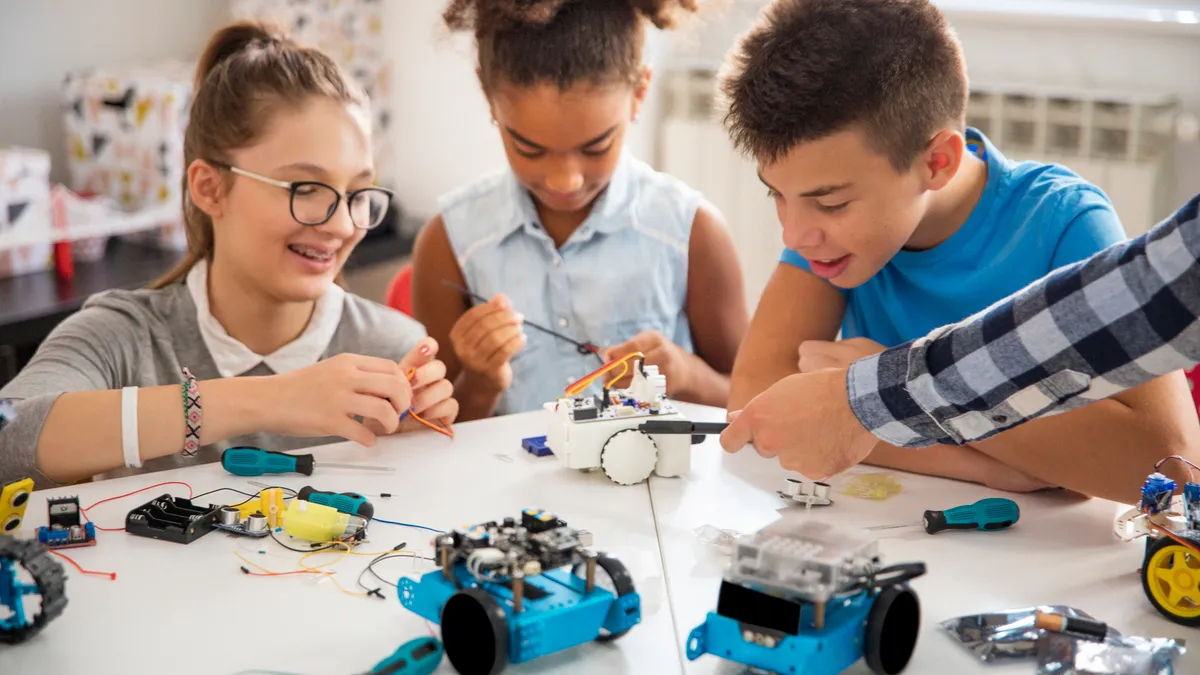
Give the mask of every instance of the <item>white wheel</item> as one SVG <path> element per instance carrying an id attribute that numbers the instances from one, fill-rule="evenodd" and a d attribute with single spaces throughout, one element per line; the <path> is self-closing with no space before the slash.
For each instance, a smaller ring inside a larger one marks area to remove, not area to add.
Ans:
<path id="1" fill-rule="evenodd" d="M 645 481 L 650 475 L 657 463 L 657 446 L 649 435 L 637 429 L 628 429 L 617 433 L 607 440 L 601 452 L 600 461 L 601 467 L 607 477 L 614 482 L 623 485 L 632 485 Z"/>

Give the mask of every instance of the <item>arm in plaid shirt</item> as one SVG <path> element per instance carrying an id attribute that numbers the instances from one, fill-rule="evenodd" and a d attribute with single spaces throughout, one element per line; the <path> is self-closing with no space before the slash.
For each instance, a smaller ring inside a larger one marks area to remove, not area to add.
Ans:
<path id="1" fill-rule="evenodd" d="M 1018 293 L 957 324 L 940 328 L 920 339 L 853 363 L 846 380 L 852 409 L 860 422 L 878 438 L 896 446 L 959 445 L 980 440 L 1035 418 L 1062 413 L 1140 385 L 1161 376 L 1200 362 L 1200 201 L 1199 194 L 1168 219 L 1140 237 L 1111 246 L 1087 260 L 1061 268 Z"/>

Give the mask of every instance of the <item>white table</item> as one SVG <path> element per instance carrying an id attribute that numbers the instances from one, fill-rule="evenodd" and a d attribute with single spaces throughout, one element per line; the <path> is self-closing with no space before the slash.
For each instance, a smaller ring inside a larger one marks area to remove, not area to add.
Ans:
<path id="1" fill-rule="evenodd" d="M 783 503 L 776 495 L 785 475 L 776 464 L 748 452 L 729 457 L 712 438 L 695 450 L 691 474 L 629 487 L 613 486 L 602 474 L 567 471 L 552 457 L 534 458 L 520 449 L 521 438 L 545 433 L 544 419 L 537 413 L 457 425 L 455 441 L 430 432 L 386 441 L 369 450 L 346 443 L 313 450 L 319 464 L 316 475 L 263 477 L 276 485 L 393 494 L 389 499 L 372 499 L 378 517 L 445 529 L 511 515 L 528 506 L 540 506 L 595 534 L 596 548 L 613 554 L 628 567 L 643 601 L 643 623 L 611 645 L 588 644 L 505 671 L 516 673 L 624 673 L 739 672 L 739 667 L 708 655 L 692 663 L 683 658 L 685 637 L 715 605 L 723 558 L 698 543 L 692 530 L 707 523 L 748 533 L 772 521 Z M 327 579 L 316 581 L 306 575 L 272 578 L 244 576 L 235 550 L 272 571 L 294 571 L 299 556 L 267 541 L 232 538 L 216 531 L 187 546 L 104 531 L 96 547 L 66 551 L 85 568 L 118 572 L 117 581 L 81 576 L 66 564 L 68 605 L 63 615 L 26 646 L 0 648 L 0 674 L 159 674 L 279 672 L 300 675 L 346 675 L 363 672 L 402 643 L 428 633 L 424 621 L 401 607 L 392 588 L 384 587 L 385 600 L 345 596 Z M 1021 523 L 1006 533 L 951 532 L 932 537 L 919 531 L 883 531 L 885 562 L 925 561 L 930 572 L 913 583 L 921 599 L 923 631 L 909 673 L 1033 673 L 1033 665 L 1000 669 L 982 667 L 935 627 L 937 622 L 956 615 L 1037 604 L 1070 604 L 1129 633 L 1190 638 L 1190 632 L 1157 616 L 1143 596 L 1137 574 L 1141 544 L 1122 545 L 1110 535 L 1115 503 L 1020 495 Z M 834 481 L 835 504 L 809 514 L 855 527 L 918 518 L 922 510 L 970 502 L 992 493 L 979 486 L 890 472 L 903 486 L 902 494 L 880 503 L 838 495 L 845 478 Z M 82 505 L 167 480 L 187 480 L 197 493 L 224 486 L 254 491 L 243 478 L 228 475 L 217 464 L 35 493 L 26 513 L 25 536 L 44 523 L 46 497 L 78 494 Z M 427 546 L 432 533 L 375 523 L 362 550 L 379 552 L 407 540 L 410 549 Z M 89 514 L 103 526 L 120 526 L 128 510 L 165 491 L 186 497 L 186 487 L 168 486 L 97 507 Z M 321 460 L 395 466 L 393 475 L 320 468 Z M 432 567 L 400 560 L 376 566 L 383 577 L 417 576 Z M 370 558 L 353 556 L 332 567 L 348 589 Z M 683 405 L 694 420 L 723 420 L 721 410 Z M 242 499 L 233 493 L 217 493 L 201 501 L 227 504 Z M 1189 653 L 1178 672 L 1200 672 L 1200 659 Z M 439 672 L 454 672 L 445 660 Z"/>
<path id="2" fill-rule="evenodd" d="M 1019 523 L 1005 532 L 950 531 L 928 536 L 921 528 L 878 530 L 884 564 L 924 561 L 928 574 L 911 582 L 920 602 L 922 626 L 916 650 L 906 672 L 920 675 L 950 673 L 1034 673 L 1034 664 L 984 667 L 936 625 L 952 617 L 1013 608 L 1057 604 L 1077 607 L 1129 635 L 1179 637 L 1195 644 L 1196 632 L 1160 617 L 1145 597 L 1138 574 L 1144 543 L 1122 543 L 1111 534 L 1114 516 L 1125 507 L 1109 501 L 1069 498 L 1060 493 L 1017 495 L 990 490 L 982 486 L 860 465 L 831 481 L 833 506 L 811 508 L 807 516 L 854 528 L 920 520 L 924 510 L 946 508 L 991 496 L 1006 496 L 1017 502 L 1021 510 Z M 749 534 L 780 517 L 779 509 L 787 504 L 775 494 L 784 487 L 786 475 L 775 460 L 764 460 L 750 450 L 734 455 L 725 454 L 714 437 L 694 451 L 691 475 L 674 479 L 652 478 L 650 485 L 680 649 L 687 673 L 735 673 L 740 669 L 709 654 L 689 663 L 683 655 L 688 634 L 715 607 L 725 556 L 698 543 L 694 530 L 706 524 Z M 841 495 L 848 480 L 860 473 L 888 473 L 902 485 L 902 492 L 882 502 Z M 684 405 L 685 412 L 695 421 L 724 421 L 723 411 Z M 1177 662 L 1177 673 L 1200 673 L 1200 658 L 1195 647 Z M 867 675 L 870 671 L 862 661 L 846 675 Z M 1141 485 L 1130 485 L 1131 499 L 1137 495 Z"/>

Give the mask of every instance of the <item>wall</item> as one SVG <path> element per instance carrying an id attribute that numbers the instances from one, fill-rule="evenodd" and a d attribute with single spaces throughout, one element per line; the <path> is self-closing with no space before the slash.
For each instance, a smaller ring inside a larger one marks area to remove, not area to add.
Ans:
<path id="1" fill-rule="evenodd" d="M 227 0 L 178 1 L 148 0 L 59 0 L 48 1 L 4 0 L 0 13 L 0 103 L 0 146 L 23 145 L 43 148 L 52 152 L 53 179 L 66 181 L 65 136 L 61 121 L 60 88 L 65 72 L 98 65 L 136 64 L 147 61 L 197 58 L 209 36 L 229 18 Z"/>
<path id="2" fill-rule="evenodd" d="M 474 50 L 468 35 L 450 35 L 440 20 L 445 2 L 430 0 L 392 0 L 387 4 L 386 31 L 390 34 L 393 69 L 394 148 L 399 164 L 397 194 L 410 213 L 425 216 L 435 213 L 438 196 L 483 174 L 504 166 L 505 162 L 500 136 L 493 125 L 474 72 Z M 631 132 L 628 142 L 632 151 L 649 161 L 654 157 L 653 124 L 639 123 Z M 647 62 L 656 67 L 665 51 L 662 35 L 651 31 L 645 52 Z M 653 91 L 642 116 L 646 120 L 658 119 L 658 88 Z"/>

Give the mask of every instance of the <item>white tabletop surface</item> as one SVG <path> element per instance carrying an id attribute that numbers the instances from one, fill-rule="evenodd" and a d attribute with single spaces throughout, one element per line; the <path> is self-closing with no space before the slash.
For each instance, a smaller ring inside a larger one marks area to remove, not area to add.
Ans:
<path id="1" fill-rule="evenodd" d="M 905 674 L 1035 673 L 1036 665 L 983 666 L 937 626 L 952 617 L 1040 605 L 1066 605 L 1082 610 L 1128 635 L 1181 638 L 1195 644 L 1196 630 L 1174 624 L 1157 614 L 1144 595 L 1138 573 L 1144 542 L 1122 543 L 1111 533 L 1114 515 L 1125 508 L 1110 501 L 1071 498 L 1059 492 L 1018 495 L 991 490 L 982 486 L 861 465 L 830 481 L 833 505 L 813 508 L 805 515 L 850 528 L 919 521 L 924 510 L 946 508 L 995 496 L 1011 497 L 1020 506 L 1020 521 L 1009 530 L 998 532 L 950 531 L 931 536 L 919 528 L 877 531 L 884 564 L 924 561 L 928 573 L 911 582 L 920 602 L 922 626 L 915 653 Z M 714 609 L 724 561 L 729 560 L 714 549 L 699 544 L 694 531 L 705 524 L 749 534 L 781 517 L 780 508 L 806 510 L 804 506 L 788 506 L 775 492 L 784 488 L 786 475 L 775 460 L 760 459 L 751 449 L 734 455 L 724 453 L 715 437 L 694 451 L 691 475 L 674 479 L 652 478 L 651 493 L 665 564 L 681 656 L 687 673 L 736 673 L 740 668 L 708 654 L 688 663 L 683 651 L 687 636 Z M 841 495 L 848 481 L 861 473 L 887 473 L 901 485 L 901 493 L 881 502 Z M 724 412 L 683 404 L 684 412 L 694 421 L 724 421 Z M 1176 662 L 1178 673 L 1200 673 L 1196 646 Z M 847 675 L 867 675 L 870 671 L 861 660 Z M 1131 500 L 1139 496 L 1140 484 L 1130 486 Z"/>
<path id="2" fill-rule="evenodd" d="M 785 471 L 750 452 L 726 456 L 713 438 L 696 448 L 690 475 L 627 488 L 611 484 L 600 474 L 564 470 L 553 457 L 534 458 L 520 449 L 521 438 L 545 433 L 545 419 L 536 413 L 457 425 L 454 441 L 429 432 L 388 440 L 369 450 L 348 443 L 313 450 L 318 462 L 316 475 L 263 477 L 273 484 L 337 491 L 391 492 L 392 498 L 372 498 L 378 517 L 445 529 L 509 516 L 528 506 L 540 506 L 595 534 L 595 547 L 619 558 L 629 569 L 642 599 L 643 623 L 612 645 L 586 644 L 506 671 L 516 673 L 621 673 L 738 672 L 740 668 L 709 655 L 690 663 L 683 657 L 685 637 L 714 607 L 724 558 L 698 542 L 693 530 L 705 524 L 749 533 L 777 518 Z M 220 674 L 278 672 L 299 675 L 347 675 L 364 672 L 402 643 L 429 633 L 422 619 L 402 608 L 390 586 L 384 589 L 386 601 L 344 595 L 328 580 L 301 575 L 273 578 L 244 576 L 236 550 L 269 570 L 291 571 L 300 556 L 273 543 L 212 533 L 187 546 L 114 532 L 101 532 L 97 547 L 66 551 L 85 568 L 117 572 L 117 581 L 81 576 L 66 564 L 68 604 L 64 613 L 30 644 L 0 648 L 0 674 Z M 955 616 L 1039 604 L 1073 605 L 1129 634 L 1191 638 L 1192 631 L 1159 618 L 1143 595 L 1137 574 L 1142 543 L 1122 544 L 1110 532 L 1118 504 L 1047 495 L 1015 496 L 1022 509 L 1020 523 L 1004 533 L 948 532 L 931 537 L 918 530 L 880 532 L 885 563 L 924 561 L 929 573 L 913 582 L 921 602 L 922 632 L 909 673 L 1034 672 L 1033 665 L 984 668 L 936 628 L 939 621 Z M 814 509 L 807 515 L 852 527 L 918 519 L 925 508 L 943 508 L 999 494 L 978 486 L 862 466 L 833 481 L 835 505 Z M 217 464 L 35 493 L 26 512 L 25 537 L 45 522 L 45 498 L 76 493 L 83 505 L 163 481 L 186 480 L 197 493 L 224 486 L 254 491 L 244 478 L 228 475 Z M 847 479 L 862 472 L 887 472 L 903 485 L 900 494 L 880 503 L 839 494 Z M 407 540 L 410 548 L 427 547 L 433 533 L 374 523 L 362 551 L 381 551 Z M 100 525 L 120 527 L 127 511 L 164 492 L 186 497 L 186 487 L 167 486 L 98 507 L 89 513 Z M 376 566 L 383 577 L 417 576 L 432 567 L 400 560 Z M 332 567 L 348 589 L 370 558 L 353 556 Z M 320 468 L 320 460 L 395 466 L 391 474 Z M 721 410 L 682 405 L 693 420 L 722 420 Z M 1178 673 L 1200 673 L 1200 659 L 1193 652 L 1179 661 Z M 226 504 L 242 499 L 233 493 L 218 493 L 204 499 Z M 439 672 L 454 672 L 445 660 Z M 868 673 L 861 663 L 850 673 Z"/>

